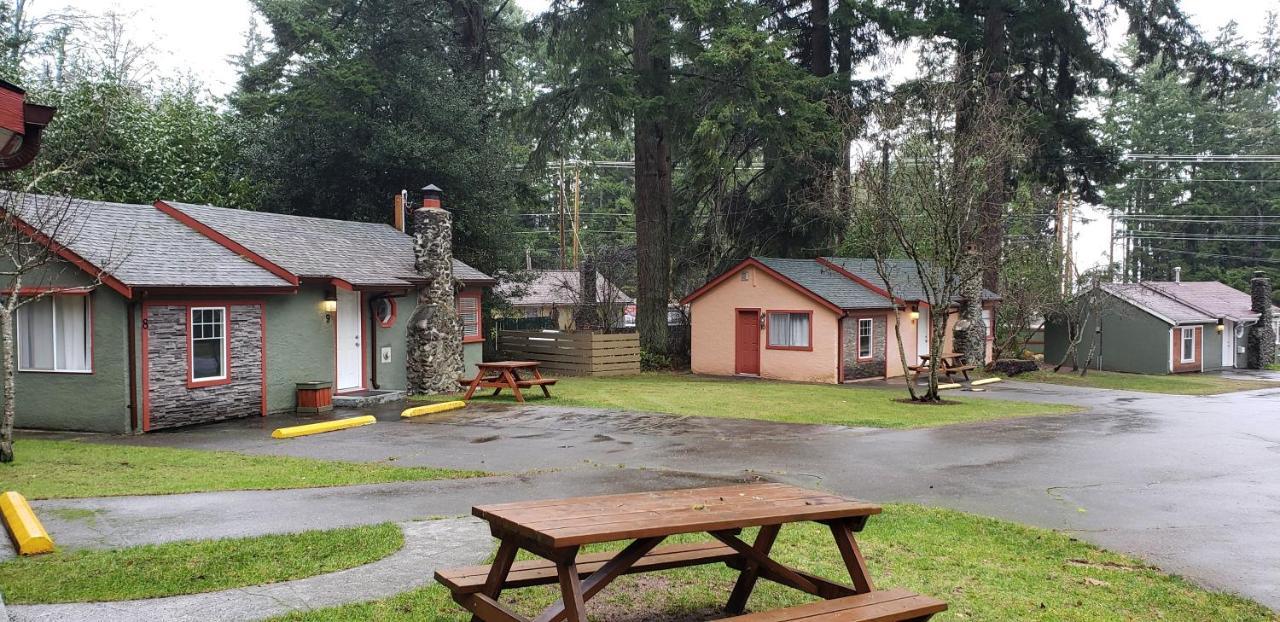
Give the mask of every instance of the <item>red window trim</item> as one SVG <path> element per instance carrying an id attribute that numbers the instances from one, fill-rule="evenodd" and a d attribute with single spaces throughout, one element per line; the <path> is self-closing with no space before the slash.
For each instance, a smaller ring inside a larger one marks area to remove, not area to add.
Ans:
<path id="1" fill-rule="evenodd" d="M 477 343 L 485 341 L 484 340 L 482 302 L 482 293 L 473 291 L 464 291 L 458 295 L 456 306 L 460 318 L 462 313 L 461 304 L 462 298 L 474 298 L 476 307 L 476 320 L 477 334 L 473 336 L 467 336 L 464 334 L 462 338 L 462 343 Z"/>
<path id="2" fill-rule="evenodd" d="M 874 339 L 875 317 L 855 317 L 855 348 L 855 357 L 857 361 L 869 361 L 874 360 Z M 860 342 L 860 323 L 864 320 L 871 322 L 871 342 L 869 350 L 871 353 L 864 357 L 861 355 Z"/>
<path id="3" fill-rule="evenodd" d="M 813 310 L 783 310 L 770 310 L 766 311 L 765 326 L 765 348 L 772 350 L 805 351 L 813 351 Z M 770 316 L 775 314 L 803 314 L 808 316 L 808 326 L 809 330 L 807 346 L 777 346 L 771 345 L 769 337 L 769 331 L 771 323 Z"/>
<path id="4" fill-rule="evenodd" d="M 232 382 L 232 376 L 230 316 L 230 304 L 200 304 L 196 303 L 186 305 L 187 373 L 187 388 L 191 389 L 227 385 Z M 194 347 L 192 329 L 192 314 L 195 309 L 211 309 L 220 307 L 223 311 L 223 336 L 225 351 L 224 367 L 225 371 L 224 377 L 205 380 L 195 380 L 193 362 Z"/>
<path id="5" fill-rule="evenodd" d="M 18 328 L 17 317 L 14 318 L 15 341 L 14 345 L 15 365 L 15 372 L 22 374 L 46 374 L 91 376 L 96 373 L 96 364 L 94 352 L 95 346 L 95 310 L 92 297 L 89 289 L 77 289 L 75 290 L 57 291 L 49 296 L 54 297 L 61 295 L 72 296 L 84 296 L 88 318 L 89 344 L 89 369 L 85 371 L 57 370 L 24 370 L 17 364 L 20 359 L 20 340 L 16 339 L 16 332 Z M 42 288 L 20 288 L 19 295 L 31 295 L 43 293 L 49 293 Z M 7 295 L 12 294 L 12 289 L 3 293 Z M 41 290 L 25 294 L 30 290 Z"/>
<path id="6" fill-rule="evenodd" d="M 381 301 L 386 301 L 390 307 L 390 314 L 386 321 L 384 321 L 380 318 L 376 318 L 381 328 L 390 328 L 394 326 L 398 313 L 398 307 L 394 298 L 390 297 L 384 297 L 379 299 Z"/>

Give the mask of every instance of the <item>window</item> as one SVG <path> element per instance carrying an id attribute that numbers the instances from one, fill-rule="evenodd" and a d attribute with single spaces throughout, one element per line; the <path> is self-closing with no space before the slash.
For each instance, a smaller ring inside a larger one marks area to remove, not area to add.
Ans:
<path id="1" fill-rule="evenodd" d="M 768 312 L 768 347 L 774 349 L 810 349 L 810 334 L 811 312 Z"/>
<path id="2" fill-rule="evenodd" d="M 374 306 L 375 316 L 380 326 L 384 328 L 389 328 L 393 326 L 397 315 L 397 307 L 394 299 L 384 297 L 376 300 Z"/>
<path id="3" fill-rule="evenodd" d="M 1181 363 L 1187 363 L 1194 362 L 1195 358 L 1195 337 L 1196 331 L 1195 327 L 1183 327 L 1181 330 Z"/>
<path id="4" fill-rule="evenodd" d="M 873 342 L 873 334 L 874 326 L 873 319 L 869 318 L 862 318 L 857 320 L 858 324 L 858 344 L 857 359 L 868 359 L 872 358 Z"/>
<path id="5" fill-rule="evenodd" d="M 18 359 L 18 371 L 32 371 L 82 373 L 91 373 L 91 339 L 90 306 L 87 295 L 53 295 L 31 301 L 18 308 L 17 317 Z"/>
<path id="6" fill-rule="evenodd" d="M 194 307 L 189 310 L 190 353 L 190 384 L 214 383 L 229 379 L 227 367 L 228 344 L 227 340 L 226 319 L 227 308 L 223 307 Z"/>
<path id="7" fill-rule="evenodd" d="M 481 328 L 480 303 L 480 296 L 475 294 L 460 295 L 457 301 L 457 310 L 462 326 L 462 336 L 464 342 L 474 342 L 483 340 Z"/>

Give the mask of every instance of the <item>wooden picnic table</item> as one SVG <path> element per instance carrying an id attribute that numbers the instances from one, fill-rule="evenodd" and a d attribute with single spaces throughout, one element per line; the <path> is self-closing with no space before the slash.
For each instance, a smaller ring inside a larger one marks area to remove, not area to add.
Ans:
<path id="1" fill-rule="evenodd" d="M 585 604 L 620 575 L 723 562 L 740 573 L 725 608 L 732 614 L 741 614 L 758 579 L 767 579 L 827 599 L 798 607 L 737 617 L 742 622 L 777 622 L 802 619 L 808 622 L 880 622 L 924 620 L 947 608 L 944 602 L 902 590 L 876 590 L 853 534 L 863 528 L 868 517 L 882 511 L 878 505 L 786 485 L 769 483 L 475 506 L 472 514 L 488 522 L 494 536 L 501 541 L 493 564 L 437 571 L 436 579 L 450 590 L 455 601 L 483 622 L 586 622 Z M 834 582 L 778 562 L 769 556 L 782 524 L 813 521 L 827 525 L 849 574 L 851 585 Z M 498 600 L 504 590 L 559 584 L 562 599 L 533 618 L 524 617 Z M 703 531 L 714 540 L 658 547 L 666 537 Z M 621 551 L 579 555 L 580 546 L 618 541 L 631 541 Z M 739 538 L 742 529 L 760 527 L 753 544 Z M 543 560 L 515 562 L 519 549 L 533 553 Z"/>
<path id="2" fill-rule="evenodd" d="M 521 391 L 522 388 L 540 387 L 545 397 L 551 397 L 548 387 L 556 384 L 557 380 L 553 378 L 544 378 L 539 371 L 540 361 L 496 361 L 477 363 L 477 374 L 469 383 L 468 389 L 463 399 L 470 400 L 477 388 L 494 388 L 492 395 L 497 397 L 503 389 L 510 389 L 518 402 L 524 403 L 524 397 Z M 521 371 L 530 373 L 531 377 L 521 377 Z"/>
<path id="3" fill-rule="evenodd" d="M 964 354 L 955 352 L 939 353 L 939 370 L 946 375 L 949 382 L 954 382 L 953 375 L 960 372 L 966 381 L 970 380 L 968 371 L 975 370 L 976 366 L 964 364 Z M 921 364 L 909 367 L 914 373 L 913 382 L 918 382 L 920 374 L 928 370 L 931 355 L 920 354 Z"/>

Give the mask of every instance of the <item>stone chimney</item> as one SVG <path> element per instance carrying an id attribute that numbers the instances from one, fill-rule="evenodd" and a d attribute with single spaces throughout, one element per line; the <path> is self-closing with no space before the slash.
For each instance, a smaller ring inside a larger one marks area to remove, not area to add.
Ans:
<path id="1" fill-rule="evenodd" d="M 1267 365 L 1276 362 L 1276 336 L 1274 326 L 1274 315 L 1272 299 L 1272 286 L 1270 280 L 1261 270 L 1255 272 L 1251 282 L 1251 293 L 1252 311 L 1260 315 L 1258 321 L 1250 328 L 1247 344 L 1247 367 L 1253 369 L 1262 369 Z"/>
<path id="2" fill-rule="evenodd" d="M 429 184 L 423 191 L 423 206 L 413 211 L 412 220 L 416 273 L 426 281 L 418 287 L 417 305 L 408 327 L 407 385 L 409 394 L 438 394 L 455 392 L 463 372 L 462 343 L 461 329 L 456 309 L 452 265 L 452 233 L 451 214 L 441 206 L 441 189 Z"/>
<path id="3" fill-rule="evenodd" d="M 979 271 L 960 285 L 959 317 L 953 329 L 953 347 L 964 356 L 965 363 L 983 369 L 986 364 L 986 334 L 991 328 L 985 326 L 983 317 L 981 272 Z M 976 246 L 971 245 L 966 248 L 966 256 L 976 265 L 979 257 Z"/>

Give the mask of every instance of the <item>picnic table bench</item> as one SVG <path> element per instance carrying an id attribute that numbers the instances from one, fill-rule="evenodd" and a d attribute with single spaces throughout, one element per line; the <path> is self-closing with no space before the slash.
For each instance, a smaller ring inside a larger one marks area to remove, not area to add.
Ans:
<path id="1" fill-rule="evenodd" d="M 959 373 L 963 375 L 965 381 L 970 381 L 969 371 L 975 370 L 977 366 L 965 364 L 963 359 L 964 355 L 960 353 L 951 352 L 939 354 L 939 370 L 946 375 L 948 382 L 954 382 L 954 374 Z M 920 355 L 921 364 L 912 366 L 908 368 L 914 372 L 912 382 L 917 384 L 921 373 L 928 372 L 930 355 Z"/>
<path id="2" fill-rule="evenodd" d="M 882 511 L 877 505 L 780 484 L 744 485 L 476 506 L 472 514 L 487 521 L 500 544 L 493 564 L 436 571 L 435 579 L 450 590 L 455 601 L 483 622 L 586 622 L 585 603 L 621 575 L 708 564 L 723 563 L 740 572 L 725 609 L 732 614 L 742 614 L 758 579 L 767 579 L 823 598 L 819 601 L 795 607 L 732 617 L 739 622 L 881 622 L 924 621 L 947 608 L 944 602 L 904 590 L 875 590 L 853 534 L 863 528 L 868 517 Z M 852 584 L 841 584 L 783 564 L 769 556 L 783 524 L 816 521 L 829 527 Z M 533 618 L 524 617 L 497 600 L 504 590 L 559 584 L 562 599 Z M 712 535 L 713 541 L 658 546 L 668 536 L 702 532 Z M 579 548 L 585 545 L 630 540 L 620 551 L 579 555 Z M 739 538 L 742 529 L 760 527 L 751 545 Z M 519 549 L 533 553 L 543 559 L 515 562 Z"/>
<path id="3" fill-rule="evenodd" d="M 477 363 L 477 375 L 468 382 L 468 389 L 463 399 L 470 400 L 478 388 L 494 388 L 492 396 L 498 396 L 503 389 L 510 389 L 519 403 L 525 402 L 521 389 L 528 389 L 536 386 L 541 389 L 545 397 L 551 397 L 548 387 L 556 384 L 558 379 L 542 377 L 539 369 L 540 363 L 536 361 L 497 361 Z M 531 373 L 532 377 L 521 377 L 521 371 Z"/>

